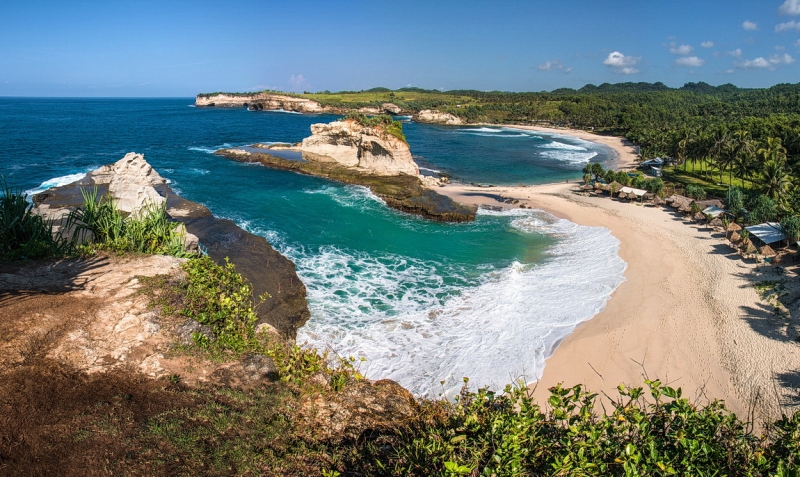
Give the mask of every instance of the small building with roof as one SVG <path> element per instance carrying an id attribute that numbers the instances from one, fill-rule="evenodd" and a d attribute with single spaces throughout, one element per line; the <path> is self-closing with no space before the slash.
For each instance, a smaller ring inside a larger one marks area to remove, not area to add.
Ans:
<path id="1" fill-rule="evenodd" d="M 782 231 L 779 223 L 770 222 L 748 226 L 745 227 L 751 237 L 754 237 L 764 245 L 769 245 L 786 240 L 786 236 Z"/>

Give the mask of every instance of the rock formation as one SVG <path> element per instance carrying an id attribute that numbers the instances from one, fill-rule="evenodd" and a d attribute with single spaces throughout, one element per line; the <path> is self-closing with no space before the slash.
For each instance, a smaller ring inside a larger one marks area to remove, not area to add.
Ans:
<path id="1" fill-rule="evenodd" d="M 218 93 L 209 95 L 196 95 L 195 106 L 200 107 L 247 107 L 254 110 L 281 110 L 305 113 L 312 113 L 333 112 L 332 108 L 325 107 L 315 101 L 307 99 L 281 95 L 265 93 L 239 94 Z"/>
<path id="2" fill-rule="evenodd" d="M 422 110 L 414 116 L 414 120 L 421 123 L 439 124 L 446 125 L 461 125 L 466 124 L 464 120 L 450 113 L 438 111 L 439 110 Z"/>
<path id="3" fill-rule="evenodd" d="M 187 231 L 186 245 L 196 247 L 201 243 L 211 258 L 221 264 L 227 256 L 236 266 L 237 271 L 251 282 L 256 296 L 267 293 L 272 296 L 257 309 L 259 321 L 274 326 L 282 336 L 294 339 L 298 328 L 304 324 L 310 316 L 306 300 L 306 289 L 296 273 L 294 263 L 273 249 L 264 238 L 248 233 L 229 220 L 214 217 L 206 207 L 186 200 L 176 195 L 157 172 L 146 162 L 141 154 L 129 153 L 120 161 L 97 169 L 75 183 L 48 190 L 33 197 L 37 212 L 51 219 L 58 219 L 83 204 L 81 189 L 97 187 L 99 195 L 110 195 L 122 210 L 133 213 L 146 203 L 155 202 L 166 205 L 167 214 Z"/>
<path id="4" fill-rule="evenodd" d="M 392 103 L 385 103 L 380 107 L 384 110 L 383 111 L 389 114 L 397 115 L 401 113 L 402 112 L 402 108 Z"/>
<path id="5" fill-rule="evenodd" d="M 353 120 L 331 122 L 327 124 L 315 124 L 311 126 L 312 136 L 304 139 L 299 150 L 327 157 L 344 166 L 356 168 L 366 173 L 382 176 L 390 176 L 404 174 L 418 176 L 419 170 L 411 155 L 408 145 L 402 140 L 388 133 L 381 127 L 366 127 Z"/>

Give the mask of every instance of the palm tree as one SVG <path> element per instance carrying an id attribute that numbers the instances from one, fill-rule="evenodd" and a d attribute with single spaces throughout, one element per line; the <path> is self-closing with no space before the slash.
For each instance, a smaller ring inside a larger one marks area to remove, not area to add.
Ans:
<path id="1" fill-rule="evenodd" d="M 773 199 L 777 201 L 782 199 L 787 187 L 790 183 L 790 177 L 782 162 L 771 159 L 765 162 L 761 174 L 761 184 L 763 193 Z"/>
<path id="2" fill-rule="evenodd" d="M 744 186 L 744 180 L 749 178 L 752 174 L 753 161 L 756 151 L 755 144 L 749 131 L 743 130 L 739 130 L 734 133 L 733 143 L 734 153 L 732 166 L 729 172 L 735 168 L 742 182 Z M 729 185 L 733 184 L 729 173 Z"/>
<path id="3" fill-rule="evenodd" d="M 720 177 L 720 182 L 722 182 L 722 176 L 724 169 L 732 164 L 733 160 L 733 156 L 731 153 L 731 135 L 724 127 L 714 134 L 709 152 L 712 162 L 716 164 L 719 169 Z"/>

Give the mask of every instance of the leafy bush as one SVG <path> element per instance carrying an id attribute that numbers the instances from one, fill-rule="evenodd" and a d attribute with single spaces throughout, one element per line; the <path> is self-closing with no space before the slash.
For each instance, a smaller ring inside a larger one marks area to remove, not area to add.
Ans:
<path id="1" fill-rule="evenodd" d="M 80 245 L 91 244 L 100 249 L 119 252 L 134 252 L 152 254 L 165 254 L 177 256 L 188 256 L 192 255 L 184 251 L 185 231 L 180 224 L 170 221 L 166 211 L 166 202 L 159 206 L 151 204 L 141 209 L 136 216 L 126 215 L 117 207 L 111 198 L 98 196 L 98 191 L 96 187 L 92 190 L 80 189 L 85 203 L 70 214 L 67 220 L 67 228 L 73 228 L 73 240 Z"/>
<path id="2" fill-rule="evenodd" d="M 798 241 L 800 238 L 800 217 L 796 216 L 790 216 L 783 219 L 780 224 L 782 231 L 787 238 L 790 243 Z"/>
<path id="3" fill-rule="evenodd" d="M 729 188 L 726 197 L 726 205 L 729 211 L 733 214 L 735 218 L 741 214 L 744 207 L 744 197 L 741 187 L 734 186 Z"/>
<path id="4" fill-rule="evenodd" d="M 748 221 L 751 223 L 759 223 L 774 220 L 777 215 L 777 205 L 771 198 L 765 195 L 757 195 L 752 201 L 750 205 L 750 210 L 748 216 Z"/>
<path id="5" fill-rule="evenodd" d="M 351 112 L 346 115 L 344 119 L 354 120 L 365 127 L 372 127 L 381 128 L 387 133 L 397 138 L 406 143 L 408 143 L 403 132 L 402 123 L 393 120 L 391 116 L 387 115 L 367 116 L 365 114 L 358 112 Z"/>
<path id="6" fill-rule="evenodd" d="M 698 185 L 694 184 L 688 184 L 685 189 L 685 193 L 687 197 L 692 198 L 698 200 L 702 200 L 706 198 L 706 192 L 704 188 Z"/>
<path id="7" fill-rule="evenodd" d="M 72 247 L 60 234 L 53 231 L 53 224 L 44 220 L 42 216 L 34 213 L 32 204 L 27 201 L 27 195 L 19 191 L 12 190 L 3 180 L 3 190 L 0 199 L 0 260 L 13 260 L 23 258 L 37 259 L 42 258 L 64 256 L 72 253 Z"/>

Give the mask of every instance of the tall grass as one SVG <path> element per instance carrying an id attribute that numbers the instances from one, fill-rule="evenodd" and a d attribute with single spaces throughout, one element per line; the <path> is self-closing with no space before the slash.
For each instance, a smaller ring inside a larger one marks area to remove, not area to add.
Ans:
<path id="1" fill-rule="evenodd" d="M 170 221 L 166 211 L 166 201 L 160 205 L 151 203 L 146 205 L 135 214 L 126 215 L 121 211 L 110 197 L 98 197 L 97 187 L 91 190 L 80 189 L 84 200 L 84 205 L 71 213 L 67 221 L 67 227 L 73 229 L 73 239 L 77 245 L 91 245 L 107 251 L 184 256 L 193 255 L 184 251 L 186 235 L 185 230 L 181 225 Z"/>
<path id="2" fill-rule="evenodd" d="M 54 232 L 53 223 L 33 212 L 33 206 L 27 200 L 27 195 L 17 190 L 11 189 L 3 178 L 2 198 L 0 196 L 0 260 L 13 260 L 25 258 L 35 259 L 67 255 L 71 252 L 72 248 L 70 243 L 62 237 L 60 232 Z"/>

